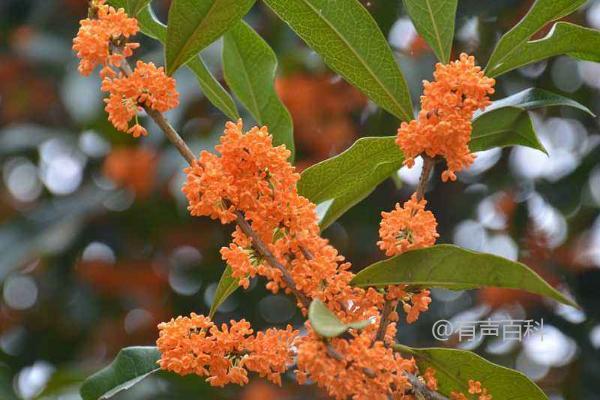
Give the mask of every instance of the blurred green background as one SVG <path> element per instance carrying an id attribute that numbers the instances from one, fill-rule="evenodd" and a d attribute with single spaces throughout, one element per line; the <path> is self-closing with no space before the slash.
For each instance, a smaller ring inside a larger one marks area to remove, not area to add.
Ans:
<path id="1" fill-rule="evenodd" d="M 181 190 L 185 163 L 150 121 L 144 120 L 151 134 L 139 140 L 115 131 L 105 118 L 99 77 L 81 78 L 70 46 L 80 19 L 86 15 L 86 0 L 0 0 L 0 399 L 79 399 L 78 387 L 84 377 L 107 364 L 122 346 L 154 344 L 159 322 L 181 314 L 207 312 L 224 265 L 217 250 L 228 243 L 230 229 L 207 219 L 189 217 Z M 600 399 L 600 140 L 598 119 L 573 109 L 555 108 L 532 113 L 535 127 L 550 156 L 526 148 L 496 149 L 480 153 L 473 167 L 451 185 L 434 180 L 427 198 L 439 221 L 440 241 L 523 261 L 556 286 L 572 294 L 584 308 L 580 311 L 519 292 L 497 289 L 468 292 L 433 291 L 433 306 L 415 325 L 399 324 L 399 341 L 412 345 L 457 346 L 475 351 L 496 362 L 521 370 L 535 380 L 552 399 Z M 277 89 L 293 116 L 300 169 L 345 150 L 359 136 L 395 135 L 399 122 L 380 110 L 326 68 L 320 59 L 259 1 L 246 18 L 278 53 L 280 66 Z M 323 233 L 359 269 L 383 257 L 376 245 L 380 213 L 412 194 L 420 171 L 403 169 Z M 498 80 L 496 99 L 535 86 L 570 96 L 600 114 L 600 64 L 559 57 L 511 72 Z M 281 389 L 256 379 L 245 388 L 209 389 L 200 378 L 178 378 L 164 374 L 149 379 L 116 399 L 277 399 L 324 398 L 312 386 L 298 387 L 288 378 Z M 525 14 L 532 1 L 506 0 L 460 0 L 454 54 L 467 50 L 483 65 L 497 39 Z M 430 79 L 436 58 L 415 31 L 399 0 L 362 0 L 388 38 L 409 83 L 417 105 L 422 79 Z M 176 74 L 182 105 L 167 115 L 196 153 L 213 147 L 223 129 L 225 117 L 204 98 L 193 76 L 183 69 Z M 259 279 L 246 291 L 239 290 L 220 308 L 216 321 L 247 318 L 257 329 L 291 323 L 301 327 L 302 319 L 290 298 L 268 293 Z M 473 342 L 436 342 L 430 328 L 437 319 L 456 321 L 487 319 L 544 319 L 544 338 L 530 337 L 521 343 L 482 338 Z M 595 0 L 568 19 L 600 30 L 600 1 Z M 139 36 L 142 46 L 135 55 L 162 64 L 162 49 L 156 42 Z M 205 59 L 219 76 L 220 42 L 204 51 Z M 154 11 L 164 21 L 169 1 L 153 0 Z M 245 115 L 247 128 L 253 121 Z"/>

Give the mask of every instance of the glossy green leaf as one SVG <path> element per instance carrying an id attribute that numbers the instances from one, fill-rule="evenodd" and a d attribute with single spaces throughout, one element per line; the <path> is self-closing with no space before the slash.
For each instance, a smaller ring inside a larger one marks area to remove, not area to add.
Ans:
<path id="1" fill-rule="evenodd" d="M 544 38 L 537 40 L 527 42 L 518 47 L 518 52 L 514 53 L 502 63 L 496 65 L 496 67 L 488 72 L 488 76 L 497 76 L 522 66 L 543 60 L 554 56 L 566 54 L 575 58 L 591 61 L 600 62 L 600 31 L 564 22 L 558 22 Z"/>
<path id="2" fill-rule="evenodd" d="M 516 107 L 504 107 L 483 114 L 473 122 L 473 129 L 469 149 L 474 152 L 490 149 L 496 147 L 502 147 L 518 145 L 529 147 L 548 153 L 537 137 L 530 117 L 527 111 Z"/>
<path id="3" fill-rule="evenodd" d="M 447 348 L 426 348 L 418 349 L 396 344 L 394 346 L 395 350 L 414 356 L 421 372 L 432 367 L 436 372 L 436 378 L 438 382 L 438 392 L 448 396 L 453 391 L 461 392 L 468 395 L 468 381 L 472 379 L 481 382 L 482 386 L 487 389 L 494 399 L 511 400 L 547 400 L 546 396 L 540 388 L 522 373 L 490 362 L 473 352 Z"/>
<path id="4" fill-rule="evenodd" d="M 499 75 L 498 69 L 502 64 L 511 63 L 514 56 L 519 56 L 523 50 L 521 46 L 527 42 L 532 36 L 548 23 L 570 14 L 583 5 L 588 0 L 537 0 L 523 19 L 501 38 L 490 57 L 486 70 L 487 76 L 494 76 Z"/>
<path id="5" fill-rule="evenodd" d="M 490 106 L 485 109 L 484 114 L 503 107 L 517 107 L 524 110 L 530 110 L 544 107 L 557 106 L 567 106 L 578 109 L 587 113 L 592 116 L 595 116 L 589 108 L 574 100 L 561 95 L 538 88 L 529 88 L 522 91 L 502 99 L 496 100 Z"/>
<path id="6" fill-rule="evenodd" d="M 293 124 L 289 113 L 279 98 L 273 86 L 277 68 L 277 57 L 268 44 L 249 26 L 241 21 L 225 34 L 223 48 L 223 67 L 225 79 L 231 89 L 241 102 L 253 116 L 258 124 L 268 126 L 275 145 L 284 144 L 294 155 Z"/>
<path id="7" fill-rule="evenodd" d="M 127 5 L 126 9 L 129 15 L 135 16 L 144 8 L 149 4 L 151 0 L 126 0 Z"/>
<path id="8" fill-rule="evenodd" d="M 411 120 L 413 116 L 411 97 L 403 76 L 396 62 L 386 39 L 369 13 L 357 0 L 265 0 L 266 4 L 281 18 L 311 47 L 322 56 L 325 63 L 349 82 L 362 91 L 377 104 L 402 120 Z"/>
<path id="9" fill-rule="evenodd" d="M 372 323 L 370 320 L 361 321 L 350 323 L 344 323 L 331 311 L 327 307 L 324 303 L 319 300 L 313 300 L 309 307 L 309 318 L 312 327 L 316 333 L 323 337 L 331 338 L 332 337 L 336 337 L 351 329 L 363 329 Z"/>
<path id="10" fill-rule="evenodd" d="M 404 0 L 405 7 L 418 32 L 427 42 L 433 50 L 440 61 L 445 64 L 449 62 L 453 42 L 456 12 L 458 0 Z"/>
<path id="11" fill-rule="evenodd" d="M 237 120 L 239 116 L 235 103 L 229 94 L 214 76 L 208 69 L 200 56 L 195 56 L 187 63 L 187 67 L 193 72 L 203 93 L 210 102 L 232 120 Z M 167 27 L 158 20 L 154 14 L 150 6 L 146 6 L 139 12 L 137 16 L 142 32 L 148 36 L 165 44 L 167 35 Z M 126 1 L 124 0 L 111 0 L 111 3 L 118 6 Z"/>
<path id="12" fill-rule="evenodd" d="M 395 143 L 395 137 L 369 137 L 359 139 L 348 149 L 339 155 L 312 166 L 302 173 L 298 186 L 299 193 L 317 205 L 320 216 L 320 227 L 325 229 L 345 212 L 370 194 L 377 186 L 400 168 L 404 160 L 403 155 Z"/>
<path id="13" fill-rule="evenodd" d="M 202 50 L 220 37 L 233 26 L 238 23 L 254 4 L 255 0 L 173 0 L 170 7 L 168 21 L 166 48 L 166 56 L 167 74 L 172 74 L 181 66 L 185 64 Z"/>
<path id="14" fill-rule="evenodd" d="M 238 110 L 232 98 L 214 76 L 208 69 L 200 56 L 196 56 L 185 65 L 193 72 L 196 77 L 202 92 L 211 103 L 233 121 L 237 121 L 239 118 Z"/>
<path id="15" fill-rule="evenodd" d="M 129 347 L 121 350 L 113 362 L 105 368 L 91 376 L 83 383 L 80 392 L 83 400 L 90 400 L 107 399 L 124 390 L 126 390 L 150 375 L 160 370 L 156 362 L 160 359 L 160 353 L 156 347 Z"/>
<path id="16" fill-rule="evenodd" d="M 578 307 L 574 301 L 562 294 L 547 283 L 536 273 L 524 264 L 491 254 L 480 253 L 468 250 L 456 246 L 443 244 L 427 248 L 407 252 L 397 256 L 377 262 L 359 272 L 351 283 L 361 287 L 372 286 L 376 287 L 403 284 L 426 288 L 434 287 L 455 290 L 473 289 L 483 287 L 494 287 L 518 289 L 555 299 L 560 302 L 574 307 Z"/>
<path id="17" fill-rule="evenodd" d="M 236 291 L 239 286 L 239 280 L 231 276 L 232 272 L 231 267 L 227 265 L 221 277 L 215 292 L 209 313 L 209 318 L 212 318 L 218 309 L 220 305 L 224 303 L 227 298 Z"/>

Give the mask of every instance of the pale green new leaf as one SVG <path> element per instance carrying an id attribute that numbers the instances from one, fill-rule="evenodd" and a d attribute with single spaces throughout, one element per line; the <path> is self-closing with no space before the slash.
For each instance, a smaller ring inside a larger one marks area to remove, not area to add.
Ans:
<path id="1" fill-rule="evenodd" d="M 548 297 L 565 304 L 578 307 L 575 302 L 555 289 L 546 282 L 536 273 L 524 264 L 494 255 L 471 251 L 456 246 L 443 244 L 427 248 L 410 251 L 391 258 L 380 261 L 360 271 L 351 282 L 354 285 L 364 287 L 370 286 L 379 287 L 404 284 L 417 287 L 428 288 L 435 287 L 456 290 L 474 289 L 484 287 L 496 287 L 522 290 Z"/>
<path id="2" fill-rule="evenodd" d="M 290 114 L 279 98 L 274 87 L 274 82 L 278 63 L 276 55 L 267 43 L 249 26 L 241 21 L 225 34 L 223 48 L 223 69 L 226 82 L 233 92 L 252 115 L 258 124 L 268 126 L 269 132 L 273 137 L 274 145 L 284 144 L 292 153 L 292 161 L 294 154 L 293 125 Z"/>
<path id="3" fill-rule="evenodd" d="M 221 277 L 214 295 L 212 304 L 211 305 L 209 313 L 209 318 L 212 318 L 218 309 L 220 305 L 224 303 L 227 298 L 236 291 L 239 286 L 239 279 L 232 277 L 232 272 L 231 267 L 227 265 Z"/>
<path id="4" fill-rule="evenodd" d="M 370 320 L 361 321 L 350 323 L 344 323 L 331 311 L 327 307 L 324 303 L 319 300 L 313 300 L 309 307 L 309 314 L 308 316 L 314 331 L 321 336 L 327 338 L 336 337 L 351 329 L 363 329 L 372 323 Z"/>
<path id="5" fill-rule="evenodd" d="M 173 0 L 169 10 L 166 47 L 166 57 L 167 73 L 170 75 L 196 55 L 203 49 L 220 37 L 233 26 L 238 23 L 254 4 L 255 0 Z"/>
<path id="6" fill-rule="evenodd" d="M 414 356 L 420 371 L 424 371 L 428 368 L 433 368 L 436 372 L 436 377 L 438 384 L 438 392 L 448 396 L 454 391 L 467 394 L 469 387 L 468 380 L 480 381 L 482 385 L 494 399 L 511 400 L 547 400 L 547 397 L 540 388 L 522 373 L 490 362 L 476 354 L 469 351 L 445 348 L 411 348 L 407 346 L 397 344 L 393 346 L 395 350 Z"/>
<path id="7" fill-rule="evenodd" d="M 440 61 L 445 64 L 449 62 L 453 42 L 456 12 L 458 0 L 404 0 L 405 7 L 418 32 L 427 42 L 433 50 Z"/>
<path id="8" fill-rule="evenodd" d="M 548 35 L 541 39 L 527 42 L 518 47 L 518 51 L 514 53 L 507 59 L 488 72 L 488 76 L 497 76 L 519 67 L 555 56 L 565 54 L 579 59 L 591 61 L 600 62 L 600 31 L 564 22 L 557 22 L 548 34 Z"/>
<path id="9" fill-rule="evenodd" d="M 369 12 L 356 0 L 265 0 L 266 4 L 281 18 L 311 47 L 322 56 L 325 63 L 349 82 L 362 91 L 377 104 L 402 120 L 408 121 L 413 118 L 412 104 L 408 88 L 387 41 Z"/>
<path id="10" fill-rule="evenodd" d="M 80 391 L 83 400 L 92 400 L 107 399 L 124 390 L 128 389 L 150 375 L 160 370 L 157 362 L 160 358 L 160 353 L 156 347 L 129 347 L 121 350 L 111 364 L 100 371 L 94 374 L 84 381 Z"/>
<path id="11" fill-rule="evenodd" d="M 187 67 L 193 72 L 203 93 L 210 102 L 232 120 L 237 120 L 239 116 L 236 105 L 231 97 L 214 76 L 207 68 L 200 56 L 195 56 L 187 63 Z M 152 38 L 157 40 L 163 44 L 166 42 L 167 32 L 167 27 L 157 19 L 149 5 L 147 5 L 136 15 L 143 33 Z M 125 0 L 110 0 L 113 5 L 120 6 L 124 6 Z"/>
<path id="12" fill-rule="evenodd" d="M 500 74 L 495 70 L 508 61 L 515 55 L 522 53 L 521 45 L 525 43 L 537 32 L 548 23 L 568 15 L 575 11 L 584 4 L 587 0 L 537 0 L 523 19 L 501 38 L 489 59 L 486 69 L 487 76 L 495 76 Z"/>

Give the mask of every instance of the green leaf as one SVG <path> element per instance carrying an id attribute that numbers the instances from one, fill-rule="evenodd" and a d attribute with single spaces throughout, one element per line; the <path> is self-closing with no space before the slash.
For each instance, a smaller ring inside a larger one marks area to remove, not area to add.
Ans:
<path id="1" fill-rule="evenodd" d="M 517 107 L 524 110 L 530 110 L 538 108 L 554 106 L 569 106 L 583 111 L 593 116 L 595 116 L 591 110 L 575 100 L 538 88 L 529 88 L 522 91 L 502 99 L 496 100 L 479 115 L 504 107 Z"/>
<path id="2" fill-rule="evenodd" d="M 362 91 L 377 104 L 402 120 L 407 121 L 413 119 L 412 102 L 405 80 L 395 60 L 387 41 L 368 11 L 356 0 L 265 0 L 266 4 L 281 18 L 311 47 L 322 56 L 325 63 L 349 82 Z"/>
<path id="3" fill-rule="evenodd" d="M 488 76 L 497 76 L 519 67 L 558 55 L 566 54 L 579 59 L 591 61 L 600 62 L 600 31 L 564 22 L 558 22 L 553 27 L 546 37 L 541 39 L 527 42 L 518 47 L 518 51 L 511 55 L 511 57 L 500 64 L 497 64 L 495 68 L 487 72 Z"/>
<path id="4" fill-rule="evenodd" d="M 150 375 L 160 370 L 156 362 L 160 359 L 160 353 L 156 347 L 129 347 L 121 350 L 111 364 L 88 378 L 83 384 L 80 391 L 83 400 L 90 400 L 107 399 L 124 390 L 126 390 Z"/>
<path id="5" fill-rule="evenodd" d="M 579 307 L 574 301 L 562 294 L 547 283 L 536 273 L 524 264 L 506 259 L 495 255 L 475 252 L 451 245 L 442 244 L 423 249 L 415 250 L 375 263 L 359 272 L 351 283 L 358 286 L 383 286 L 404 284 L 426 288 L 434 287 L 455 290 L 473 289 L 483 287 L 497 287 L 523 290 L 536 294 L 552 298 L 560 302 L 575 307 Z"/>
<path id="6" fill-rule="evenodd" d="M 322 208 L 320 223 L 321 228 L 325 229 L 345 212 L 366 197 L 382 182 L 401 167 L 404 160 L 403 155 L 395 143 L 395 137 L 366 137 L 358 140 L 348 149 L 341 154 L 312 166 L 302 173 L 298 186 L 299 193 Z"/>
<path id="7" fill-rule="evenodd" d="M 277 57 L 268 44 L 249 26 L 241 21 L 225 34 L 223 49 L 223 67 L 225 79 L 230 88 L 252 115 L 258 124 L 268 126 L 270 132 L 276 145 L 284 144 L 292 153 L 292 160 L 294 153 L 293 124 L 289 113 L 279 98 L 273 86 L 277 68 Z"/>
<path id="8" fill-rule="evenodd" d="M 329 338 L 338 336 L 351 329 L 363 329 L 372 323 L 370 320 L 360 321 L 349 323 L 344 323 L 331 311 L 327 307 L 324 303 L 319 300 L 313 300 L 309 307 L 309 318 L 312 327 L 316 333 L 323 337 Z"/>
<path id="9" fill-rule="evenodd" d="M 237 120 L 239 116 L 235 103 L 229 94 L 214 76 L 207 68 L 200 56 L 195 56 L 187 63 L 187 67 L 193 72 L 203 93 L 210 102 L 227 116 L 233 120 Z M 149 5 L 141 10 L 137 16 L 142 32 L 148 36 L 165 44 L 167 35 L 167 27 L 159 21 Z M 111 0 L 111 3 L 119 6 L 119 2 L 123 2 L 126 0 Z"/>
<path id="10" fill-rule="evenodd" d="M 456 12 L 458 0 L 404 0 L 404 5 L 418 32 L 427 42 L 431 47 L 440 61 L 445 64 L 449 62 L 453 42 Z"/>
<path id="11" fill-rule="evenodd" d="M 126 9 L 128 14 L 132 16 L 136 16 L 139 12 L 149 4 L 151 0 L 127 0 L 127 5 Z"/>
<path id="12" fill-rule="evenodd" d="M 424 371 L 428 368 L 433 368 L 436 372 L 436 376 L 438 383 L 438 391 L 448 397 L 452 391 L 457 391 L 468 395 L 469 379 L 480 381 L 483 387 L 487 389 L 494 399 L 511 400 L 547 400 L 546 396 L 540 388 L 522 373 L 490 362 L 476 354 L 468 351 L 445 348 L 426 348 L 418 349 L 396 344 L 394 349 L 414 356 L 420 371 Z"/>
<path id="13" fill-rule="evenodd" d="M 537 32 L 546 24 L 570 14 L 583 5 L 588 0 L 537 0 L 523 19 L 501 38 L 489 59 L 486 69 L 487 76 L 495 76 L 501 74 L 496 70 L 503 64 L 512 62 L 512 58 L 522 53 L 522 46 Z"/>
<path id="14" fill-rule="evenodd" d="M 341 154 L 310 167 L 303 172 L 298 186 L 300 193 L 317 205 L 317 211 L 322 229 L 326 228 L 350 208 L 365 198 L 383 181 L 402 167 L 403 155 L 395 143 L 395 137 L 368 137 L 360 139 L 351 147 Z M 523 145 L 545 152 L 545 149 L 535 134 L 531 120 L 526 110 L 542 107 L 562 105 L 576 108 L 592 114 L 590 110 L 574 100 L 541 89 L 531 88 L 494 102 L 484 112 L 477 115 L 474 120 L 470 150 L 475 151 L 489 150 L 494 147 L 504 147 L 514 145 Z"/>
<path id="15" fill-rule="evenodd" d="M 239 285 L 239 280 L 231 276 L 232 272 L 231 267 L 227 265 L 221 277 L 217 287 L 214 295 L 212 304 L 209 313 L 209 317 L 211 320 L 221 304 L 223 304 L 228 297 L 238 289 Z"/>
<path id="16" fill-rule="evenodd" d="M 215 107 L 223 112 L 226 116 L 235 121 L 240 118 L 235 103 L 229 94 L 214 76 L 208 69 L 200 56 L 192 58 L 187 64 L 187 67 L 193 72 L 196 77 L 200 87 L 203 93 L 206 97 Z"/>
<path id="17" fill-rule="evenodd" d="M 542 143 L 538 139 L 528 112 L 516 107 L 504 107 L 483 114 L 476 119 L 473 123 L 473 130 L 469 147 L 471 151 L 475 152 L 498 147 L 503 147 L 517 145 L 521 145 L 533 148 L 548 154 Z"/>
<path id="18" fill-rule="evenodd" d="M 185 64 L 202 50 L 220 37 L 240 20 L 250 9 L 256 0 L 173 0 L 169 10 L 166 49 L 166 58 L 167 72 L 170 76 L 181 66 Z"/>

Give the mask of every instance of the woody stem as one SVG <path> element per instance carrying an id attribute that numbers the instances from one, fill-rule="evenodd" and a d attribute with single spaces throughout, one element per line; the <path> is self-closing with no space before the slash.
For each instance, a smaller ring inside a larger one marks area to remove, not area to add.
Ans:
<path id="1" fill-rule="evenodd" d="M 423 166 L 418 184 L 417 185 L 415 193 L 418 201 L 423 200 L 425 192 L 432 170 L 435 165 L 435 159 L 424 154 L 423 155 Z M 390 321 L 389 319 L 392 312 L 394 311 L 397 304 L 395 301 L 385 300 L 381 315 L 380 323 L 373 343 L 377 341 L 382 341 L 385 337 L 387 327 Z"/>

